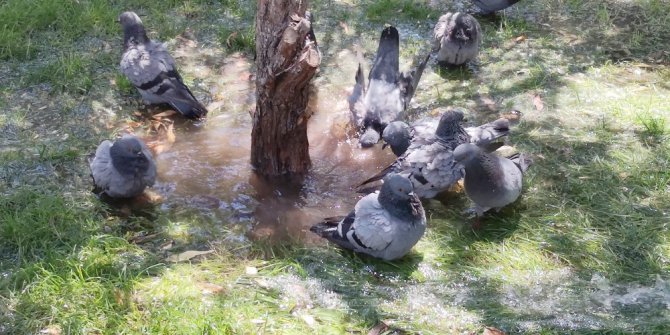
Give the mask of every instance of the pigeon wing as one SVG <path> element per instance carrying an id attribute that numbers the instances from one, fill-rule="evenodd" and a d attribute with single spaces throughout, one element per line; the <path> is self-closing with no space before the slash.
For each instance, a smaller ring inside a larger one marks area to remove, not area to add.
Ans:
<path id="1" fill-rule="evenodd" d="M 351 243 L 360 243 L 362 247 L 371 251 L 380 251 L 385 249 L 392 243 L 395 229 L 389 213 L 378 203 L 378 193 L 374 193 L 368 195 L 360 200 L 355 207 L 356 217 L 351 228 L 346 234 Z"/>
<path id="2" fill-rule="evenodd" d="M 113 177 L 113 169 L 111 161 L 110 150 L 112 142 L 105 140 L 98 147 L 93 158 L 90 163 L 90 170 L 96 187 L 101 189 L 104 191 L 108 189 Z"/>
<path id="3" fill-rule="evenodd" d="M 151 152 L 144 142 L 140 141 L 142 147 L 142 151 L 144 155 L 149 161 L 149 166 L 147 170 L 142 177 L 142 183 L 146 186 L 153 186 L 155 183 L 157 172 L 155 161 Z"/>
<path id="4" fill-rule="evenodd" d="M 121 70 L 140 91 L 145 99 L 152 103 L 167 103 L 171 105 L 182 114 L 188 117 L 201 117 L 207 114 L 206 108 L 201 104 L 197 100 L 190 90 L 184 83 L 182 78 L 176 69 L 174 61 L 163 44 L 151 42 L 144 45 L 139 45 L 134 48 L 130 48 L 125 52 L 121 62 Z"/>

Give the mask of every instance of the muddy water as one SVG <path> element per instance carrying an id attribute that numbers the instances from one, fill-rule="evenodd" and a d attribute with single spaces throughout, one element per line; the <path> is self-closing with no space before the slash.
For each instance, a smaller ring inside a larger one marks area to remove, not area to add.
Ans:
<path id="1" fill-rule="evenodd" d="M 357 62 L 353 52 L 345 49 L 324 62 L 321 71 L 314 81 L 316 91 L 309 106 L 315 111 L 307 128 L 313 167 L 302 187 L 298 188 L 262 180 L 253 174 L 249 161 L 252 123 L 250 113 L 255 108 L 252 60 L 241 55 L 224 56 L 216 49 L 196 48 L 190 43 L 181 43 L 175 54 L 182 66 L 207 82 L 195 83 L 196 96 L 199 90 L 212 98 L 209 105 L 210 115 L 201 125 L 176 124 L 176 142 L 168 149 L 157 156 L 159 182 L 156 188 L 165 197 L 161 207 L 166 210 L 179 210 L 193 208 L 213 214 L 224 224 L 242 224 L 250 226 L 249 236 L 253 238 L 305 239 L 309 242 L 317 240 L 307 229 L 324 217 L 347 214 L 362 195 L 354 192 L 353 187 L 394 160 L 391 150 L 382 151 L 380 147 L 362 150 L 349 126 L 349 114 L 347 98 L 353 83 Z M 194 57 L 194 52 L 203 54 Z"/>

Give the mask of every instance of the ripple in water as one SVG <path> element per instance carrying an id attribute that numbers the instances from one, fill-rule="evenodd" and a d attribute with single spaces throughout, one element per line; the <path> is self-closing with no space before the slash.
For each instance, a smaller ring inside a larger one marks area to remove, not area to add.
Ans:
<path id="1" fill-rule="evenodd" d="M 308 107 L 315 111 L 308 124 L 308 135 L 313 168 L 300 189 L 277 183 L 268 183 L 254 175 L 249 162 L 252 124 L 250 114 L 254 107 L 254 80 L 251 74 L 253 63 L 243 56 L 233 55 L 214 65 L 221 70 L 209 72 L 205 84 L 216 101 L 209 105 L 210 115 L 206 122 L 194 127 L 176 127 L 176 142 L 166 151 L 157 156 L 159 183 L 157 188 L 164 198 L 163 208 L 175 209 L 186 206 L 213 213 L 225 224 L 252 220 L 253 226 L 250 236 L 254 238 L 291 239 L 304 239 L 308 242 L 318 241 L 316 237 L 307 233 L 310 226 L 324 217 L 347 214 L 362 195 L 355 193 L 353 187 L 395 160 L 390 150 L 383 151 L 378 147 L 366 150 L 360 148 L 349 127 L 348 94 L 353 85 L 357 61 L 353 52 L 346 50 L 334 56 L 313 81 L 316 88 Z M 193 49 L 186 45 L 190 53 L 202 52 L 208 54 L 205 61 L 212 63 L 212 51 L 208 49 Z M 190 62 L 198 59 L 197 55 L 189 54 Z M 186 64 L 197 69 L 199 64 Z M 177 55 L 186 53 L 178 48 Z"/>

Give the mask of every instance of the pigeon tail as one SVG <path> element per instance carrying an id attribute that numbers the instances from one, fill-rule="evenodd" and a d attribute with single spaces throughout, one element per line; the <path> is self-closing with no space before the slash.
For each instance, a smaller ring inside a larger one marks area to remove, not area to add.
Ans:
<path id="1" fill-rule="evenodd" d="M 379 132 L 372 127 L 370 127 L 366 129 L 366 130 L 360 137 L 359 141 L 362 147 L 365 148 L 371 147 L 375 145 L 375 144 L 379 142 L 381 136 L 380 136 Z"/>
<path id="2" fill-rule="evenodd" d="M 395 164 L 392 164 L 385 168 L 377 174 L 359 184 L 357 187 L 359 189 L 363 186 L 376 181 L 381 180 L 387 175 L 393 172 L 397 172 L 395 166 Z"/>
<path id="3" fill-rule="evenodd" d="M 511 6 L 520 1 L 521 0 L 471 0 L 477 7 L 479 7 L 484 15 L 491 14 L 497 11 L 505 9 Z"/>
<path id="4" fill-rule="evenodd" d="M 365 82 L 365 76 L 363 72 L 362 65 L 359 63 L 355 78 L 355 84 L 352 92 L 348 99 L 349 106 L 350 110 L 353 114 L 353 118 L 355 126 L 360 126 L 357 120 L 362 120 L 364 116 L 364 111 L 361 107 L 363 97 L 366 89 Z"/>
<path id="5" fill-rule="evenodd" d="M 394 84 L 398 81 L 399 65 L 399 34 L 396 28 L 392 26 L 389 26 L 382 31 L 377 52 L 374 63 L 369 75 L 369 80 L 382 80 Z"/>
<path id="6" fill-rule="evenodd" d="M 503 142 L 490 142 L 488 143 L 483 143 L 475 144 L 479 147 L 486 153 L 490 153 L 494 152 L 505 145 Z"/>
<path id="7" fill-rule="evenodd" d="M 430 52 L 418 66 L 416 70 L 409 74 L 403 73 L 400 78 L 400 82 L 403 87 L 403 97 L 404 109 L 407 109 L 415 93 L 419 83 L 428 61 L 431 57 Z"/>
<path id="8" fill-rule="evenodd" d="M 523 173 L 525 173 L 532 164 L 534 163 L 532 158 L 526 154 L 520 153 L 515 153 L 507 157 L 509 159 L 514 162 L 521 171 Z"/>
<path id="9" fill-rule="evenodd" d="M 320 222 L 310 227 L 310 231 L 321 237 L 326 239 L 336 244 L 341 247 L 346 249 L 355 250 L 355 246 L 344 237 L 340 236 L 338 231 L 339 223 L 346 217 L 342 216 L 327 218 Z"/>
<path id="10" fill-rule="evenodd" d="M 194 118 L 192 119 L 202 118 L 206 116 L 208 112 L 206 108 L 202 104 L 197 101 L 190 101 L 182 100 L 180 101 L 171 101 L 170 104 L 180 113 L 184 116 L 188 118 Z"/>

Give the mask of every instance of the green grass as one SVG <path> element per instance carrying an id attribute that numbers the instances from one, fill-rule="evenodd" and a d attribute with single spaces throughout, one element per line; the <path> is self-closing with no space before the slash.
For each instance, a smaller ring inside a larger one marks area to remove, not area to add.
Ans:
<path id="1" fill-rule="evenodd" d="M 48 82 L 55 87 L 56 92 L 68 91 L 74 93 L 84 94 L 90 89 L 93 84 L 91 69 L 92 64 L 90 59 L 80 55 L 74 54 L 67 54 L 60 56 L 54 61 L 40 68 L 28 76 L 27 81 L 30 84 Z"/>
<path id="2" fill-rule="evenodd" d="M 255 52 L 255 28 L 253 25 L 250 27 L 237 30 L 232 30 L 226 27 L 221 27 L 218 34 L 220 43 L 228 50 L 233 52 L 240 51 L 252 54 Z"/>
<path id="3" fill-rule="evenodd" d="M 485 326 L 495 326 L 509 333 L 580 334 L 670 333 L 663 299 L 670 277 L 670 147 L 667 122 L 670 109 L 670 70 L 668 66 L 670 19 L 665 1 L 522 1 L 494 19 L 480 19 L 485 35 L 478 63 L 469 68 L 439 69 L 429 63 L 415 98 L 418 107 L 407 114 L 416 119 L 435 108 L 458 105 L 468 112 L 468 122 L 490 121 L 513 107 L 525 113 L 508 141 L 534 158 L 520 201 L 484 218 L 479 231 L 461 214 L 470 204 L 462 193 L 424 202 L 429 219 L 428 233 L 407 257 L 394 262 L 383 262 L 325 245 L 307 246 L 300 240 L 277 244 L 246 239 L 247 223 L 234 225 L 230 211 L 220 207 L 207 212 L 189 203 L 166 209 L 149 206 L 132 210 L 99 201 L 92 193 L 86 157 L 101 140 L 125 132 L 129 120 L 136 120 L 135 88 L 117 70 L 122 36 L 115 19 L 124 10 L 137 10 L 152 36 L 167 42 L 189 83 L 203 79 L 206 87 L 230 79 L 220 73 L 242 67 L 236 58 L 225 58 L 226 51 L 244 51 L 252 58 L 254 1 L 139 1 L 6 1 L 0 4 L 0 276 L 0 333 L 29 334 L 58 330 L 63 334 L 325 334 L 366 333 L 381 321 L 409 334 L 481 333 Z M 425 47 L 435 19 L 455 4 L 420 1 L 314 1 L 317 35 L 324 58 L 318 83 L 324 90 L 345 96 L 354 78 L 339 66 L 356 43 L 370 63 L 383 23 L 397 24 L 401 33 L 401 65 L 409 64 Z M 167 257 L 189 250 L 213 250 L 207 257 L 172 264 Z M 194 40 L 200 53 L 183 52 L 183 35 Z M 186 134 L 183 126 L 175 125 L 178 140 Z M 238 99 L 224 91 L 218 99 Z M 170 187 L 170 176 L 164 177 L 161 187 Z M 153 236 L 139 243 L 137 236 Z M 629 303 L 639 293 L 642 299 Z"/>
<path id="4" fill-rule="evenodd" d="M 417 3 L 416 1 L 396 0 L 382 0 L 369 3 L 365 8 L 365 14 L 368 20 L 372 22 L 387 23 L 395 24 L 398 18 L 409 20 L 424 20 L 437 19 L 439 12 L 432 9 L 423 1 Z"/>

